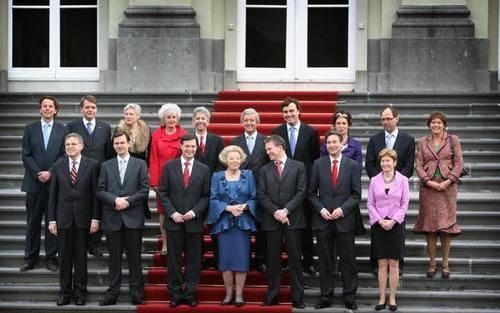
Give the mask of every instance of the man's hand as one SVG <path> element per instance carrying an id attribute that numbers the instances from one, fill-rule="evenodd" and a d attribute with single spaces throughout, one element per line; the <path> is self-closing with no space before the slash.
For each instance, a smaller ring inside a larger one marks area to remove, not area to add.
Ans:
<path id="1" fill-rule="evenodd" d="M 287 211 L 283 209 L 279 209 L 274 212 L 274 218 L 279 221 L 283 224 L 287 222 L 285 221 L 288 220 L 287 215 L 288 217 Z"/>
<path id="2" fill-rule="evenodd" d="M 183 215 L 182 216 L 183 221 L 186 222 L 191 220 L 194 219 L 195 214 L 193 214 L 195 213 L 191 210 L 187 212 Z"/>
<path id="3" fill-rule="evenodd" d="M 331 220 L 331 213 L 325 208 L 323 208 L 320 212 L 321 215 L 323 219 L 328 220 L 326 221 Z"/>
<path id="4" fill-rule="evenodd" d="M 120 211 L 121 211 L 129 207 L 129 205 L 128 200 L 127 202 L 128 197 L 117 197 L 115 200 L 115 210 Z"/>
<path id="5" fill-rule="evenodd" d="M 341 208 L 339 207 L 337 208 L 330 214 L 331 220 L 335 220 L 341 218 L 343 216 L 343 212 Z"/>
<path id="6" fill-rule="evenodd" d="M 183 215 L 179 214 L 181 213 L 176 212 L 171 215 L 172 220 L 176 223 L 184 223 Z"/>
<path id="7" fill-rule="evenodd" d="M 38 179 L 41 183 L 45 183 L 49 181 L 50 181 L 51 175 L 50 171 L 43 171 L 39 172 L 37 177 Z"/>
<path id="8" fill-rule="evenodd" d="M 50 223 L 48 227 L 49 230 L 51 234 L 57 236 L 57 224 L 55 223 Z"/>
<path id="9" fill-rule="evenodd" d="M 90 230 L 89 233 L 92 234 L 96 233 L 99 229 L 100 226 L 98 221 L 92 221 L 90 226 Z"/>

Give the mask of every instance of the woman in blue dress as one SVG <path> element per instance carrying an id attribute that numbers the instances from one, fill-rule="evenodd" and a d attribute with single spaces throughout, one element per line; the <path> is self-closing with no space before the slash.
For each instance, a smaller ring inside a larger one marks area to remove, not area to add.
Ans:
<path id="1" fill-rule="evenodd" d="M 240 170 L 240 165 L 245 161 L 246 155 L 240 147 L 231 145 L 222 150 L 219 156 L 220 162 L 228 168 L 224 171 L 215 172 L 212 177 L 210 205 L 206 224 L 212 225 L 210 233 L 217 236 L 219 259 L 218 269 L 222 272 L 223 279 L 226 290 L 226 295 L 220 305 L 230 305 L 234 303 L 238 308 L 244 305 L 243 290 L 250 261 L 250 250 L 251 232 L 256 231 L 255 222 L 258 217 L 256 206 L 256 187 L 254 178 L 250 170 Z M 233 302 L 233 282 L 235 282 L 235 298 Z"/>

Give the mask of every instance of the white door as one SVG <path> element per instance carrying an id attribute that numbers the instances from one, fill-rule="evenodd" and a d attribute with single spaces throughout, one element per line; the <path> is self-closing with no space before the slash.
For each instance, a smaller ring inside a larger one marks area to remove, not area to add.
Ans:
<path id="1" fill-rule="evenodd" d="M 8 75 L 10 80 L 99 80 L 98 63 L 98 0 L 9 0 L 9 49 L 8 53 L 9 65 Z"/>
<path id="2" fill-rule="evenodd" d="M 355 0 L 240 0 L 238 8 L 238 81 L 320 81 L 353 82 L 355 78 L 354 56 L 355 12 Z"/>

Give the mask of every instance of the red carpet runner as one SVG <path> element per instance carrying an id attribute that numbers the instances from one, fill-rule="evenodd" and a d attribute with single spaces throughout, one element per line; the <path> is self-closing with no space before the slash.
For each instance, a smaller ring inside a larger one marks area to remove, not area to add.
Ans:
<path id="1" fill-rule="evenodd" d="M 267 135 L 271 133 L 272 129 L 284 122 L 280 109 L 280 104 L 288 95 L 301 101 L 302 109 L 301 120 L 315 127 L 321 136 L 331 127 L 331 118 L 336 106 L 337 92 L 326 92 L 304 91 L 300 92 L 288 91 L 270 91 L 266 92 L 254 91 L 241 92 L 237 91 L 224 91 L 219 93 L 212 116 L 209 131 L 222 135 L 227 145 L 233 137 L 243 132 L 240 122 L 240 114 L 246 108 L 252 107 L 259 112 L 260 120 L 259 131 Z M 265 275 L 255 271 L 249 271 L 244 291 L 244 297 L 246 304 L 240 308 L 233 306 L 220 306 L 220 301 L 224 298 L 225 294 L 221 273 L 213 269 L 203 271 L 197 291 L 197 297 L 200 303 L 195 309 L 184 305 L 174 308 L 169 307 L 169 296 L 166 285 L 166 260 L 157 253 L 154 254 L 152 267 L 148 272 L 145 290 L 146 304 L 137 306 L 137 313 L 176 312 L 201 312 L 205 313 L 242 312 L 260 312 L 279 313 L 292 312 L 288 274 L 282 276 L 281 304 L 277 306 L 265 307 L 260 305 L 265 296 L 267 284 Z M 205 243 L 208 248 L 204 259 L 210 260 L 213 256 L 210 236 L 205 236 Z M 160 242 L 158 248 L 162 247 Z"/>

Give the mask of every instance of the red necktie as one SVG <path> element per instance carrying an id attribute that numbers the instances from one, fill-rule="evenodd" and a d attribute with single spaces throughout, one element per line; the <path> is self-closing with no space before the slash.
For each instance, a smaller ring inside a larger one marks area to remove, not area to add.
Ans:
<path id="1" fill-rule="evenodd" d="M 78 162 L 74 161 L 72 162 L 72 166 L 70 174 L 72 184 L 75 184 L 77 177 L 76 163 Z"/>
<path id="2" fill-rule="evenodd" d="M 277 160 L 276 163 L 278 173 L 280 177 L 281 177 L 283 173 L 283 169 L 281 165 L 283 163 L 279 160 Z"/>
<path id="3" fill-rule="evenodd" d="M 337 181 L 338 172 L 337 165 L 338 161 L 336 160 L 333 161 L 332 172 L 332 184 L 335 188 L 336 187 Z"/>
<path id="4" fill-rule="evenodd" d="M 184 187 L 186 188 L 188 185 L 190 178 L 189 167 L 190 163 L 189 162 L 185 162 L 185 165 L 183 175 Z"/>
<path id="5" fill-rule="evenodd" d="M 200 136 L 200 144 L 199 144 L 202 154 L 205 154 L 205 145 L 203 140 L 204 138 L 204 136 Z"/>

